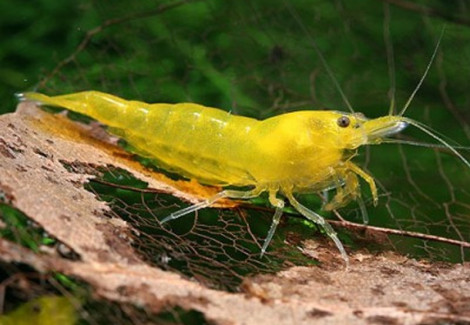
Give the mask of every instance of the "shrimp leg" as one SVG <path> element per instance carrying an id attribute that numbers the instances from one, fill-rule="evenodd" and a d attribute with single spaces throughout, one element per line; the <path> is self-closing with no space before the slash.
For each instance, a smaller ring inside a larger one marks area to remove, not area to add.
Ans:
<path id="1" fill-rule="evenodd" d="M 359 206 L 361 210 L 364 222 L 364 223 L 368 223 L 368 216 L 363 202 L 361 198 L 360 187 L 359 181 L 357 175 L 352 172 L 347 172 L 345 177 L 341 177 L 344 181 L 344 185 L 337 188 L 336 194 L 329 203 L 324 204 L 323 210 L 328 211 L 336 210 L 348 204 L 352 200 L 358 201 Z"/>
<path id="2" fill-rule="evenodd" d="M 346 205 L 346 204 L 352 200 L 356 200 L 360 208 L 364 224 L 367 224 L 369 220 L 366 208 L 363 200 L 361 196 L 359 181 L 357 175 L 364 179 L 368 184 L 372 194 L 374 205 L 377 205 L 378 199 L 376 184 L 373 178 L 353 163 L 348 161 L 346 164 L 346 169 L 350 172 L 346 172 L 346 176 L 344 178 L 344 186 L 338 188 L 335 197 L 331 201 L 324 205 L 324 210 L 329 211 L 335 210 Z"/>
<path id="3" fill-rule="evenodd" d="M 177 219 L 183 216 L 199 210 L 205 208 L 210 207 L 214 203 L 219 200 L 224 198 L 241 199 L 247 199 L 259 196 L 262 191 L 261 189 L 255 188 L 255 189 L 248 191 L 225 190 L 220 192 L 206 200 L 202 201 L 198 203 L 183 209 L 177 211 L 164 218 L 161 222 L 162 224 L 168 222 L 168 221 Z"/>
<path id="4" fill-rule="evenodd" d="M 368 174 L 359 167 L 350 161 L 347 161 L 345 164 L 347 169 L 351 170 L 353 172 L 358 175 L 365 180 L 368 184 L 372 195 L 374 206 L 376 206 L 378 202 L 378 199 L 377 188 L 374 180 L 373 177 Z"/>
<path id="5" fill-rule="evenodd" d="M 291 205 L 305 217 L 315 223 L 322 227 L 328 236 L 333 240 L 337 247 L 340 252 L 343 259 L 346 263 L 346 265 L 349 265 L 349 259 L 343 246 L 336 233 L 329 223 L 327 223 L 323 217 L 307 208 L 298 202 L 290 191 L 286 191 L 285 195 L 288 199 Z"/>
<path id="6" fill-rule="evenodd" d="M 276 191 L 271 190 L 269 193 L 269 200 L 271 204 L 275 207 L 275 213 L 269 230 L 266 238 L 262 247 L 260 256 L 262 257 L 266 251 L 266 250 L 270 243 L 281 218 L 284 205 L 284 201 L 276 197 Z"/>

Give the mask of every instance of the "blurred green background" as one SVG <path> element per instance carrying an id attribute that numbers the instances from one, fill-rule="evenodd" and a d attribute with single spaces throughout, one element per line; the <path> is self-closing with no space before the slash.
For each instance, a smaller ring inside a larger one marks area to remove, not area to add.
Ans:
<path id="1" fill-rule="evenodd" d="M 401 0 L 379 1 L 374 0 L 346 1 L 313 0 L 305 1 L 209 1 L 68 1 L 36 0 L 20 4 L 6 1 L 0 3 L 0 84 L 1 112 L 12 112 L 16 105 L 13 94 L 20 91 L 33 90 L 56 94 L 92 89 L 108 92 L 127 98 L 153 102 L 176 102 L 189 101 L 220 108 L 242 115 L 264 118 L 292 110 L 329 108 L 346 111 L 346 106 L 313 46 L 315 42 L 354 108 L 370 117 L 388 114 L 391 99 L 393 80 L 397 79 L 395 97 L 398 108 L 403 107 L 422 75 L 445 25 L 445 30 L 436 58 L 427 77 L 406 114 L 467 147 L 470 142 L 470 14 L 470 1 L 433 1 L 409 2 Z M 442 150 L 391 145 L 363 148 L 356 160 L 377 179 L 380 189 L 380 205 L 375 208 L 371 206 L 366 185 L 364 191 L 372 224 L 433 234 L 470 241 L 469 169 L 455 157 Z M 418 252 L 455 261 L 464 260 L 469 253 L 454 247 L 450 253 L 432 245 L 400 238 L 396 244 L 408 253 Z M 417 141 L 435 142 L 427 136 L 410 128 L 403 137 Z M 352 220 L 360 222 L 356 205 L 342 212 Z"/>

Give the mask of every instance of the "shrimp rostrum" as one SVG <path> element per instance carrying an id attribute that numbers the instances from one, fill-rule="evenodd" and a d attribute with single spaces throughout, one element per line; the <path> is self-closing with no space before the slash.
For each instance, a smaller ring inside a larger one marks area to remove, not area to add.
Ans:
<path id="1" fill-rule="evenodd" d="M 137 101 L 128 101 L 115 96 L 95 91 L 82 92 L 50 97 L 39 93 L 24 93 L 19 95 L 20 99 L 34 101 L 42 105 L 60 106 L 89 116 L 107 125 L 145 156 L 155 159 L 166 169 L 204 184 L 230 187 L 208 199 L 168 215 L 162 222 L 173 220 L 211 205 L 221 198 L 248 199 L 267 191 L 270 204 L 275 208 L 273 220 L 260 254 L 265 252 L 272 238 L 280 219 L 286 199 L 290 205 L 306 218 L 321 227 L 337 246 L 344 260 L 349 261 L 346 252 L 335 231 L 322 216 L 298 202 L 294 194 L 307 192 L 320 194 L 324 191 L 334 189 L 336 194 L 322 208 L 329 211 L 343 207 L 351 201 L 361 201 L 360 179 L 364 180 L 370 189 L 374 205 L 379 200 L 374 178 L 351 161 L 360 146 L 380 143 L 388 137 L 401 131 L 408 125 L 412 125 L 432 136 L 453 152 L 470 168 L 470 163 L 453 148 L 422 124 L 400 115 L 391 115 L 369 120 L 359 113 L 348 113 L 333 111 L 300 111 L 283 114 L 262 120 L 233 115 L 221 110 L 190 103 L 168 104 L 149 104 Z M 231 189 L 239 187 L 247 190 Z"/>

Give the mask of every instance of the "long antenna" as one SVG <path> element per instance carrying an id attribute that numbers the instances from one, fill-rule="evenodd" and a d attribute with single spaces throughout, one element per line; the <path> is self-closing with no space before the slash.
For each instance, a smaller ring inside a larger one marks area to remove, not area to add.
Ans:
<path id="1" fill-rule="evenodd" d="M 351 105 L 343 91 L 338 81 L 335 77 L 327 62 L 311 34 L 303 23 L 299 16 L 297 12 L 291 5 L 289 1 L 286 1 L 285 4 L 291 14 L 294 18 L 296 22 L 309 39 L 313 47 L 325 68 L 330 78 L 333 82 L 336 88 L 340 94 L 344 102 L 349 110 L 354 114 L 354 110 Z"/>
<path id="2" fill-rule="evenodd" d="M 393 48 L 393 44 L 391 40 L 390 29 L 390 7 L 389 3 L 384 2 L 383 6 L 384 10 L 384 24 L 383 28 L 384 34 L 384 40 L 386 48 L 387 58 L 388 67 L 389 67 L 388 71 L 390 82 L 390 88 L 388 94 L 390 101 L 389 115 L 394 115 L 395 111 L 395 103 L 396 97 L 395 99 L 396 86 L 395 65 L 394 52 Z"/>
<path id="3" fill-rule="evenodd" d="M 452 146 L 447 142 L 440 137 L 433 133 L 433 131 L 429 130 L 428 127 L 418 122 L 408 118 L 404 117 L 403 120 L 404 121 L 414 126 L 430 136 L 442 144 L 449 150 L 457 156 L 466 166 L 470 168 L 470 162 L 466 159 Z"/>
<path id="4" fill-rule="evenodd" d="M 436 45 L 433 53 L 430 60 L 429 61 L 425 71 L 416 87 L 409 98 L 405 105 L 399 114 L 399 116 L 403 116 L 409 106 L 415 95 L 421 86 L 428 73 L 429 70 L 434 60 L 441 42 L 445 29 L 445 25 L 444 25 L 441 31 L 438 41 Z"/>

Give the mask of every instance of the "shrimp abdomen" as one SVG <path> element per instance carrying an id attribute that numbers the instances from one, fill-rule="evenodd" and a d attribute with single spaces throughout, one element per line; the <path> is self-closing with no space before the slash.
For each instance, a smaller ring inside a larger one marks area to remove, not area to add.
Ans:
<path id="1" fill-rule="evenodd" d="M 82 92 L 50 97 L 39 93 L 27 93 L 20 95 L 21 99 L 32 100 L 44 105 L 59 106 L 91 117 L 107 125 L 134 147 L 140 154 L 157 160 L 167 169 L 176 171 L 182 175 L 191 178 L 195 178 L 205 183 L 227 185 L 252 185 L 253 180 L 244 166 L 246 166 L 243 153 L 251 136 L 251 132 L 260 121 L 246 117 L 236 116 L 222 110 L 191 103 L 165 104 L 149 104 L 137 101 L 128 101 L 112 95 L 95 91 Z"/>

